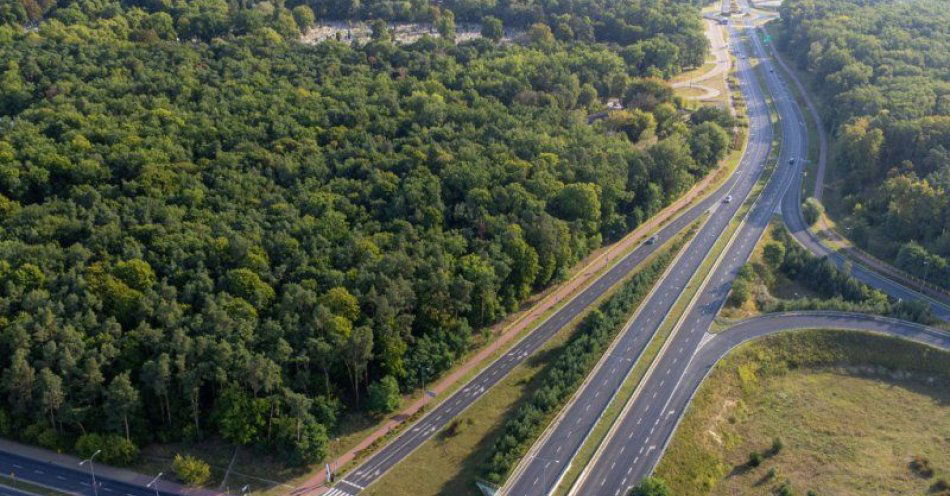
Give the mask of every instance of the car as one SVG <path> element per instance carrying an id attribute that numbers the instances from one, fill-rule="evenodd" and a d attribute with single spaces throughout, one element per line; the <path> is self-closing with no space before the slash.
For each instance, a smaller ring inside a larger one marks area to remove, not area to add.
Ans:
<path id="1" fill-rule="evenodd" d="M 732 195 L 728 195 L 724 198 L 723 202 L 726 203 L 731 203 L 731 202 L 733 199 Z"/>
<path id="2" fill-rule="evenodd" d="M 774 69 L 770 68 L 769 71 L 770 73 L 774 73 Z"/>
<path id="3" fill-rule="evenodd" d="M 654 244 L 658 240 L 658 236 L 656 235 L 655 235 L 651 237 L 646 241 L 646 244 L 650 245 Z"/>
<path id="4" fill-rule="evenodd" d="M 793 164 L 795 163 L 795 159 L 794 158 L 790 158 L 788 162 L 789 164 Z"/>

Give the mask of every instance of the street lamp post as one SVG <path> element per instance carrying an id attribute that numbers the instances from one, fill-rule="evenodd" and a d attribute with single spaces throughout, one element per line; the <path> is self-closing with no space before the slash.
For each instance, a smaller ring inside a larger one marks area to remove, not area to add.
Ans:
<path id="1" fill-rule="evenodd" d="M 552 463 L 560 463 L 560 461 L 555 459 L 529 454 L 528 457 L 548 462 L 542 466 L 542 475 L 541 494 L 544 494 L 545 489 L 544 487 L 547 482 L 546 472 L 548 466 Z"/>
<path id="2" fill-rule="evenodd" d="M 101 449 L 94 453 L 87 459 L 79 462 L 79 466 L 84 466 L 87 462 L 89 465 L 92 481 L 92 485 L 94 496 L 98 496 L 97 484 L 94 471 L 94 458 L 101 453 Z"/>
<path id="3" fill-rule="evenodd" d="M 163 472 L 161 472 L 157 475 L 156 475 L 154 479 L 146 485 L 146 487 L 150 487 L 154 489 L 155 490 L 155 494 L 156 496 L 160 496 L 159 494 L 158 485 L 157 483 L 160 478 L 163 474 Z"/>

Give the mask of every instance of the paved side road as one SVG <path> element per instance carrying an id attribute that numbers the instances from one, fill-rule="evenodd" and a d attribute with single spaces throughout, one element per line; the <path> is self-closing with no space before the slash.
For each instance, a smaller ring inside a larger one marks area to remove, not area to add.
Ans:
<path id="1" fill-rule="evenodd" d="M 626 443 L 628 451 L 634 460 L 633 464 L 624 464 L 623 473 L 630 485 L 649 475 L 660 460 L 670 439 L 696 391 L 717 362 L 739 345 L 760 337 L 778 333 L 804 329 L 835 329 L 867 332 L 906 339 L 945 350 L 950 350 L 950 333 L 915 323 L 871 315 L 840 312 L 792 312 L 781 314 L 770 314 L 745 320 L 716 335 L 707 334 L 699 348 L 689 359 L 688 365 L 677 380 L 677 386 L 663 408 L 662 415 L 647 417 L 634 417 L 619 431 L 621 440 L 634 440 Z M 612 484 L 608 489 L 583 494 L 606 494 L 615 495 L 628 486 L 624 484 L 622 488 Z M 636 440 L 653 438 L 653 449 L 637 446 Z M 649 395 L 655 391 L 657 380 L 651 380 L 641 393 Z M 601 481 L 590 479 L 588 486 L 597 486 Z"/>
<path id="2" fill-rule="evenodd" d="M 697 297 L 696 305 L 688 314 L 682 326 L 689 331 L 674 335 L 669 351 L 657 360 L 654 371 L 645 380 L 589 466 L 573 489 L 571 494 L 615 496 L 621 494 L 652 471 L 692 395 L 708 368 L 735 344 L 705 332 L 724 301 L 737 270 L 747 259 L 777 201 L 781 199 L 783 213 L 800 215 L 797 197 L 801 158 L 807 150 L 806 133 L 798 118 L 800 110 L 775 74 L 754 29 L 750 36 L 754 48 L 761 60 L 762 76 L 780 114 L 783 140 L 778 164 L 783 173 L 795 187 L 762 192 L 763 210 L 753 209 L 752 222 L 746 223 L 740 231 L 738 249 L 731 249 L 709 280 L 712 284 Z M 723 335 L 753 337 L 790 328 L 808 327 L 855 328 L 899 335 L 930 344 L 946 345 L 946 335 L 917 325 L 870 316 L 822 314 L 803 317 L 759 320 Z M 869 272 L 860 275 L 853 269 L 852 274 L 892 294 L 905 294 L 910 298 L 921 298 L 905 288 Z"/>

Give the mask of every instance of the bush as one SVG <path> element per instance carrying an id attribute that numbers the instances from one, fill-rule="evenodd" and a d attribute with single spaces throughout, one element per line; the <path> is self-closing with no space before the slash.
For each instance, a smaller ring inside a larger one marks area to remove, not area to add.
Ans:
<path id="1" fill-rule="evenodd" d="M 671 491 L 663 479 L 655 477 L 647 477 L 630 491 L 629 496 L 671 496 Z"/>
<path id="2" fill-rule="evenodd" d="M 763 460 L 763 456 L 758 452 L 751 452 L 749 456 L 747 463 L 748 467 L 757 467 L 761 464 Z"/>
<path id="3" fill-rule="evenodd" d="M 399 407 L 401 398 L 399 392 L 399 387 L 395 378 L 389 375 L 387 375 L 378 382 L 371 384 L 368 390 L 369 402 L 368 406 L 371 411 L 383 414 L 393 412 Z"/>
<path id="4" fill-rule="evenodd" d="M 777 492 L 778 496 L 794 496 L 794 491 L 793 491 L 789 482 L 785 480 L 779 488 Z"/>
<path id="5" fill-rule="evenodd" d="M 122 466 L 130 465 L 138 457 L 139 451 L 136 445 L 122 436 L 113 434 L 105 435 L 91 433 L 80 436 L 74 445 L 74 452 L 82 457 L 88 457 L 97 451 L 101 450 L 100 460 L 106 464 Z"/>
<path id="6" fill-rule="evenodd" d="M 924 478 L 929 478 L 934 475 L 934 471 L 930 464 L 929 460 L 921 456 L 917 455 L 914 456 L 909 465 L 912 470 L 920 476 Z"/>
<path id="7" fill-rule="evenodd" d="M 813 225 L 824 212 L 824 207 L 818 200 L 810 196 L 802 205 L 802 211 L 804 219 L 808 225 Z"/>
<path id="8" fill-rule="evenodd" d="M 772 446 L 770 452 L 772 456 L 776 455 L 782 451 L 783 447 L 783 441 L 777 437 L 773 439 Z"/>
<path id="9" fill-rule="evenodd" d="M 190 486 L 203 486 L 210 478 L 210 466 L 205 462 L 193 456 L 176 454 L 173 463 L 173 470 L 181 481 Z"/>

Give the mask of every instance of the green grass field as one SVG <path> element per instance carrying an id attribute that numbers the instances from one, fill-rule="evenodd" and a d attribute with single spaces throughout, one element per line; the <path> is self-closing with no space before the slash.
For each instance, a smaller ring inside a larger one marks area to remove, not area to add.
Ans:
<path id="1" fill-rule="evenodd" d="M 856 333 L 809 331 L 774 336 L 745 346 L 729 355 L 713 372 L 697 394 L 657 470 L 657 475 L 669 481 L 675 494 L 730 496 L 777 494 L 786 483 L 795 494 L 844 495 L 940 494 L 928 491 L 941 480 L 950 480 L 950 354 L 887 338 Z M 911 468 L 911 461 L 917 456 L 925 458 L 934 473 L 927 478 Z M 752 468 L 747 464 L 752 451 L 765 454 L 761 465 Z M 769 454 L 774 439 L 781 438 L 782 448 L 777 454 Z"/>

